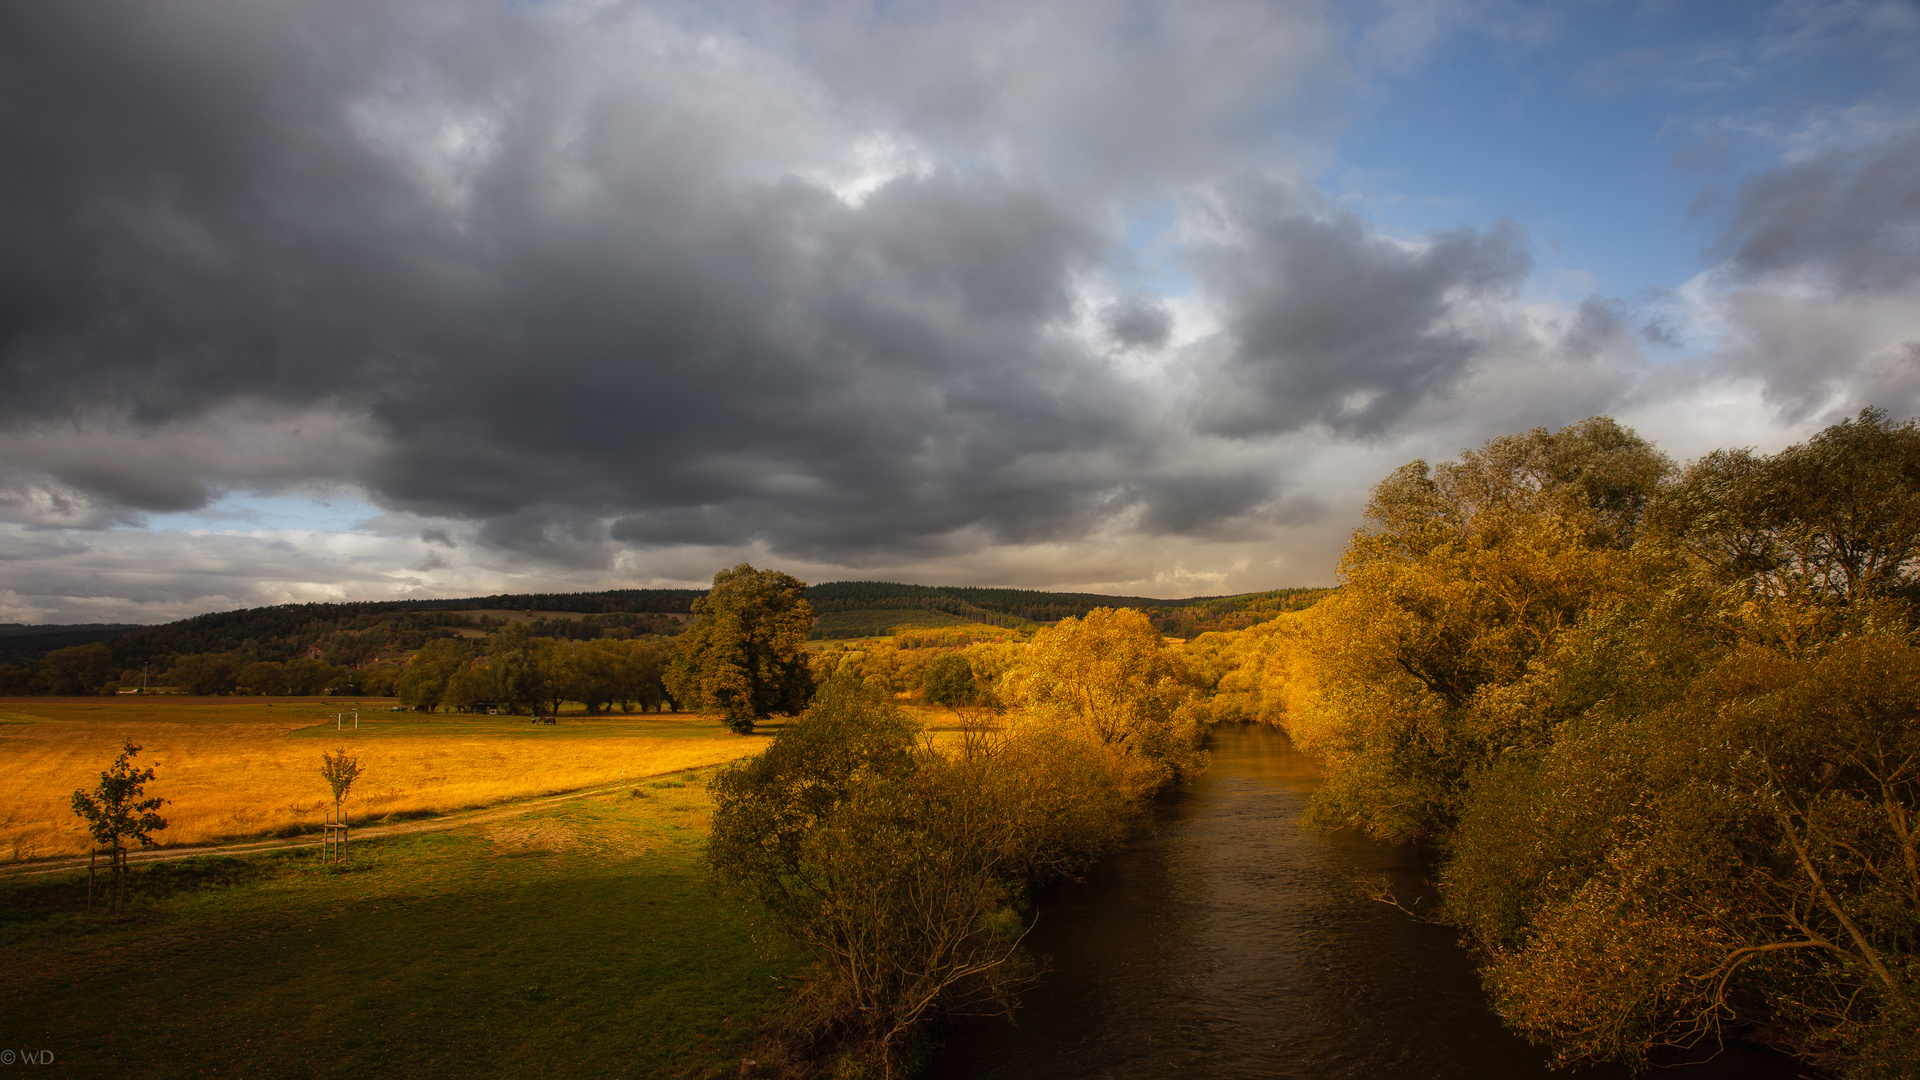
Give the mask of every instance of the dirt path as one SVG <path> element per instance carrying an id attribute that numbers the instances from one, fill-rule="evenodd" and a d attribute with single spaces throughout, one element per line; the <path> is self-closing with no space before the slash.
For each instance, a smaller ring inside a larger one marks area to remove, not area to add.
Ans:
<path id="1" fill-rule="evenodd" d="M 469 811 L 461 811 L 426 819 L 351 829 L 352 842 L 397 835 L 448 830 L 517 816 L 555 804 L 616 792 L 644 781 L 691 771 L 684 769 L 623 779 L 617 783 L 553 795 L 531 798 Z M 126 856 L 128 864 L 176 860 L 209 855 L 245 855 L 293 848 L 320 846 L 323 840 L 311 834 L 297 837 L 130 851 Z M 0 878 L 31 876 L 85 869 L 89 860 L 75 857 L 0 866 Z"/>

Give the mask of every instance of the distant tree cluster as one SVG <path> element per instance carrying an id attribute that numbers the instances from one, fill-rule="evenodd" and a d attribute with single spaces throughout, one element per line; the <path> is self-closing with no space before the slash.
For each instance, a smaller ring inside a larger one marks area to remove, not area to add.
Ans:
<path id="1" fill-rule="evenodd" d="M 495 631 L 478 650 L 461 640 L 437 640 L 421 650 L 398 681 L 397 692 L 403 706 L 427 712 L 444 706 L 469 712 L 491 707 L 510 713 L 554 713 L 567 701 L 581 702 L 593 714 L 617 704 L 625 711 L 662 709 L 675 706 L 662 681 L 669 646 L 657 639 L 574 641 L 537 637 L 519 622 Z"/>
<path id="2" fill-rule="evenodd" d="M 1568 1063 L 1607 1059 L 1639 1063 L 1650 1048 L 1733 1034 L 1773 1044 L 1852 1078 L 1910 1076 L 1920 1053 L 1920 586 L 1920 431 L 1871 409 L 1775 456 L 1720 450 L 1682 471 L 1635 434 L 1606 419 L 1498 439 L 1452 463 L 1411 463 L 1380 483 L 1341 565 L 1345 585 L 1305 613 L 1194 642 L 1190 655 L 1216 687 L 1210 716 L 1278 721 L 1327 764 L 1319 819 L 1441 847 L 1445 913 L 1484 950 L 1486 983 L 1503 1018 Z"/>

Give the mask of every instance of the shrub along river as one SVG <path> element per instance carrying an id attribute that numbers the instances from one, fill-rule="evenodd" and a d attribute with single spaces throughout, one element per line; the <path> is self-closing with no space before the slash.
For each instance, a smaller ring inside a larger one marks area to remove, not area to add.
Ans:
<path id="1" fill-rule="evenodd" d="M 1120 850 L 1083 881 L 1050 897 L 1028 942 L 1053 968 L 1025 997 L 1016 1027 L 996 1019 L 954 1031 L 930 1074 L 942 1080 L 1055 1080 L 1073 1077 L 1429 1078 L 1611 1080 L 1633 1075 L 1622 1067 L 1550 1072 L 1544 1052 L 1502 1029 L 1454 932 L 1360 895 L 1355 880 L 1388 878 L 1399 897 L 1431 907 L 1430 865 L 1419 851 L 1310 828 L 1302 820 L 1318 776 L 1312 762 L 1271 726 L 1247 725 L 1215 729 L 1210 770 L 1167 809 L 1154 833 Z M 1736 1045 L 1706 1063 L 1659 1069 L 1658 1080 L 1785 1080 L 1803 1073 L 1790 1059 Z"/>

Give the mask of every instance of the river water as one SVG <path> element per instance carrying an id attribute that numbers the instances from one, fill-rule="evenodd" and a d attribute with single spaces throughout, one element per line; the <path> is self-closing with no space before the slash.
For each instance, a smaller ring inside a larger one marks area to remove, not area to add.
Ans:
<path id="1" fill-rule="evenodd" d="M 1426 894 L 1429 867 L 1417 851 L 1307 827 L 1302 820 L 1318 776 L 1313 764 L 1275 728 L 1251 725 L 1218 727 L 1211 741 L 1212 767 L 1164 815 L 1154 833 L 1117 852 L 1084 881 L 1049 897 L 1028 942 L 1053 968 L 1025 997 L 1016 1026 L 997 1020 L 955 1030 L 930 1074 L 939 1080 L 1063 1080 L 1067 1078 L 1424 1078 L 1625 1080 L 1624 1068 L 1549 1072 L 1544 1053 L 1503 1030 L 1487 1006 L 1468 956 L 1451 932 L 1359 895 L 1356 878 L 1389 878 L 1403 899 Z M 1731 1048 L 1708 1063 L 1660 1069 L 1658 1080 L 1786 1080 L 1801 1074 L 1790 1060 L 1747 1048 Z"/>

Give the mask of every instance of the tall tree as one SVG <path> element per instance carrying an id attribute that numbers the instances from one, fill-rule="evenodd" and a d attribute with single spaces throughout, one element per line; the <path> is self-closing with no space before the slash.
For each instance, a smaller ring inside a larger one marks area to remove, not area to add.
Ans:
<path id="1" fill-rule="evenodd" d="M 1362 827 L 1380 838 L 1417 839 L 1450 832 L 1473 774 L 1511 748 L 1527 748 L 1548 737 L 1545 727 L 1525 725 L 1511 698 L 1526 693 L 1528 667 L 1588 610 L 1629 588 L 1638 575 L 1632 543 L 1645 528 L 1649 504 L 1674 468 L 1668 458 L 1631 431 L 1602 416 L 1551 433 L 1543 429 L 1497 439 L 1437 467 L 1414 461 L 1380 482 L 1341 564 L 1345 587 L 1312 610 L 1323 691 L 1310 715 L 1296 723 L 1296 739 L 1335 764 L 1316 801 L 1323 820 Z"/>
<path id="2" fill-rule="evenodd" d="M 814 685 L 803 649 L 813 622 L 813 610 L 804 596 L 805 584 L 790 575 L 745 564 L 716 573 L 711 591 L 692 606 L 699 619 L 695 626 L 677 638 L 666 676 L 666 687 L 679 704 L 724 711 L 727 725 L 737 733 L 751 733 L 756 721 L 778 713 L 799 714 L 811 696 Z"/>

